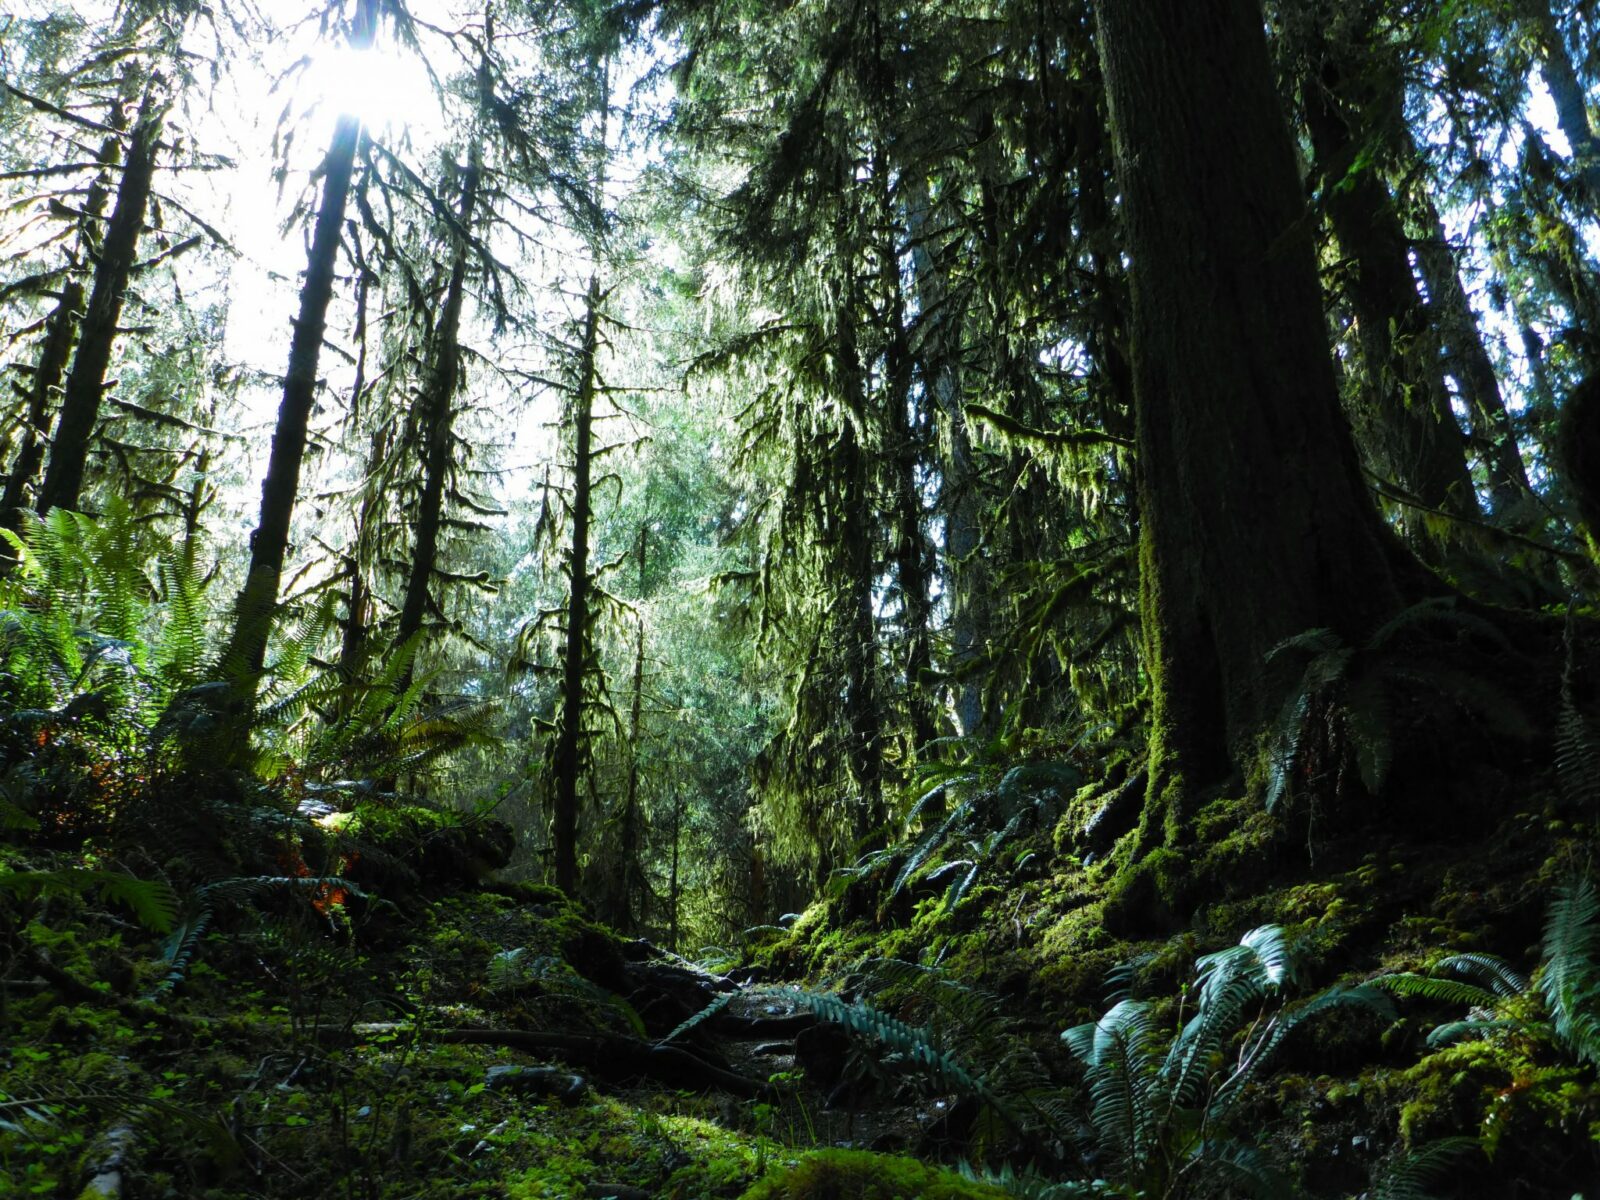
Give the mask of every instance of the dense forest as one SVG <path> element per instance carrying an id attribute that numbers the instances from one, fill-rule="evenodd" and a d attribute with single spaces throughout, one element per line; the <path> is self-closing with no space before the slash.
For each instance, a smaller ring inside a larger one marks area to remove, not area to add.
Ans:
<path id="1" fill-rule="evenodd" d="M 0 1195 L 120 1198 L 592 1197 L 757 1200 L 1600 1197 L 1600 4 L 1568 0 L 8 0 L 0 32 Z"/>

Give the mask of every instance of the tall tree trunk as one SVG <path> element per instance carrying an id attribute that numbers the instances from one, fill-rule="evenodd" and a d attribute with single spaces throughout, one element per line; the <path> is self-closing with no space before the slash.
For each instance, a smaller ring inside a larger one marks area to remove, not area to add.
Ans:
<path id="1" fill-rule="evenodd" d="M 1561 33 L 1549 0 L 1520 0 L 1523 22 L 1534 39 L 1541 61 L 1541 73 L 1552 98 L 1559 128 L 1569 143 L 1574 161 L 1574 171 L 1588 196 L 1590 218 L 1600 219 L 1600 140 L 1588 116 L 1586 93 Z"/>
<path id="2" fill-rule="evenodd" d="M 1099 50 L 1106 83 L 1131 270 L 1131 331 L 1141 523 L 1141 595 L 1152 696 L 1151 790 L 1143 842 L 1184 840 L 1194 792 L 1247 760 L 1294 683 L 1290 665 L 1267 663 L 1268 652 L 1286 637 L 1325 626 L 1358 643 L 1426 581 L 1378 519 L 1360 473 L 1326 339 L 1319 284 L 1291 142 L 1277 103 L 1258 0 L 1105 0 L 1097 6 Z"/>
<path id="3" fill-rule="evenodd" d="M 964 406 L 959 364 L 960 328 L 949 309 L 950 298 L 945 261 L 930 245 L 932 210 L 926 180 L 917 174 L 909 179 L 908 223 L 911 245 L 912 280 L 918 308 L 921 336 L 917 354 L 925 390 L 932 400 L 939 429 L 939 512 L 944 524 L 944 582 L 950 600 L 948 673 L 954 677 L 954 709 L 961 734 L 980 737 L 989 731 L 979 667 L 985 654 L 991 616 L 989 565 L 981 554 L 981 510 L 978 479 Z"/>
<path id="4" fill-rule="evenodd" d="M 579 787 L 584 760 L 583 729 L 585 680 L 591 648 L 589 632 L 591 578 L 588 561 L 592 506 L 593 404 L 597 389 L 597 356 L 600 334 L 601 293 L 598 273 L 594 273 L 589 281 L 580 349 L 578 381 L 573 403 L 574 450 L 573 454 L 572 531 L 568 560 L 569 585 L 562 673 L 562 708 L 553 763 L 555 790 L 553 803 L 552 842 L 556 885 L 570 897 L 578 894 L 576 843 Z"/>
<path id="5" fill-rule="evenodd" d="M 459 334 L 472 227 L 480 174 L 479 152 L 475 145 L 462 181 L 453 256 L 444 301 L 433 332 L 430 363 L 421 400 L 423 435 L 423 489 L 417 513 L 415 541 L 396 636 L 397 644 L 404 645 L 421 631 L 429 603 L 429 593 L 438 553 L 438 541 L 443 522 L 454 435 L 454 398 L 460 381 L 460 355 Z"/>
<path id="6" fill-rule="evenodd" d="M 1456 379 L 1468 409 L 1471 432 L 1484 462 L 1493 514 L 1510 518 L 1516 528 L 1525 530 L 1536 524 L 1534 507 L 1537 502 L 1527 475 L 1515 429 L 1501 393 L 1499 381 L 1461 277 L 1456 254 L 1446 238 L 1444 225 L 1425 187 L 1420 191 L 1421 217 L 1426 236 L 1416 246 L 1417 258 L 1429 295 L 1429 311 L 1443 337 L 1447 368 Z"/>
<path id="7" fill-rule="evenodd" d="M 55 309 L 48 320 L 46 336 L 27 396 L 26 424 L 0 504 L 0 522 L 14 533 L 20 531 L 28 484 L 33 480 L 42 461 L 50 426 L 50 401 L 53 393 L 59 389 L 67 366 L 84 298 L 82 282 L 68 278 Z"/>
<path id="8" fill-rule="evenodd" d="M 123 73 L 116 101 L 111 105 L 106 123 L 114 132 L 103 139 L 95 158 L 99 168 L 85 195 L 75 248 L 69 253 L 62 295 L 48 322 L 46 338 L 28 395 L 26 423 L 0 505 L 0 523 L 15 532 L 21 529 L 22 512 L 43 462 L 52 422 L 51 396 L 61 388 L 83 313 L 84 289 L 78 274 L 84 262 L 95 259 L 95 248 L 102 240 L 101 224 L 109 197 L 113 170 L 121 161 L 129 104 L 138 87 L 139 72 L 131 65 Z M 0 563 L 0 572 L 8 568 L 10 559 Z"/>
<path id="9" fill-rule="evenodd" d="M 368 574 L 369 552 L 376 536 L 382 507 L 381 490 L 372 482 L 390 453 L 388 430 L 385 425 L 372 433 L 362 500 L 357 515 L 354 541 L 344 563 L 349 582 L 345 619 L 342 630 L 339 663 L 340 677 L 348 684 L 356 683 L 364 668 L 372 622 L 373 594 Z"/>
<path id="10" fill-rule="evenodd" d="M 845 403 L 834 454 L 840 486 L 836 549 L 843 559 L 845 687 L 843 703 L 849 730 L 847 744 L 853 778 L 857 790 L 854 832 L 858 844 L 880 832 L 885 819 L 883 804 L 883 720 L 877 681 L 878 640 L 873 594 L 876 566 L 870 522 L 874 507 L 869 496 L 868 462 L 851 414 L 865 413 L 862 370 L 851 296 L 838 306 L 836 313 L 836 384 Z"/>
<path id="11" fill-rule="evenodd" d="M 678 951 L 679 935 L 680 883 L 680 866 L 683 816 L 686 804 L 684 789 L 677 789 L 674 802 L 668 896 L 669 927 L 668 934 L 668 949 L 674 953 Z"/>
<path id="12" fill-rule="evenodd" d="M 1411 246 L 1385 181 L 1373 167 L 1358 165 L 1362 142 L 1339 108 L 1341 71 L 1325 62 L 1322 70 L 1302 81 L 1304 108 L 1330 224 L 1342 250 L 1354 262 L 1348 292 L 1355 313 L 1362 364 L 1362 399 L 1357 408 L 1364 447 L 1382 474 L 1431 509 L 1463 517 L 1481 515 L 1466 458 L 1466 440 L 1454 416 L 1443 377 L 1439 342 L 1413 275 L 1409 256 Z M 1408 541 L 1428 560 L 1439 566 L 1450 560 L 1448 529 L 1439 535 L 1416 513 L 1403 519 Z"/>
<path id="13" fill-rule="evenodd" d="M 272 614 L 277 602 L 317 384 L 317 375 L 361 124 L 353 114 L 340 115 L 322 169 L 323 187 L 292 337 L 282 396 L 262 491 L 259 521 L 250 538 L 251 554 L 247 577 L 236 604 L 234 627 L 223 662 L 238 674 L 244 701 L 252 701 L 264 665 Z M 359 0 L 348 42 L 359 51 L 371 45 L 375 32 L 380 0 Z"/>
<path id="14" fill-rule="evenodd" d="M 919 469 L 925 461 L 912 410 L 914 363 L 906 328 L 906 309 L 887 167 L 880 156 L 877 162 L 880 189 L 879 210 L 885 233 L 879 252 L 880 285 L 889 309 L 884 317 L 887 337 L 884 390 L 885 430 L 890 442 L 890 467 L 893 485 L 893 558 L 901 604 L 904 684 L 913 755 L 933 741 L 938 733 L 929 679 L 932 668 L 932 602 L 930 586 L 930 555 L 924 524 Z"/>
<path id="15" fill-rule="evenodd" d="M 144 229 L 162 124 L 157 93 L 162 86 L 159 80 L 151 80 L 134 127 L 105 237 L 99 248 L 88 303 L 80 328 L 79 344 L 65 382 L 61 407 L 35 509 L 42 515 L 55 507 L 78 509 L 92 434 L 98 418 L 109 366 L 140 235 Z"/>
<path id="16" fill-rule="evenodd" d="M 640 770 L 639 739 L 641 735 L 646 630 L 642 608 L 638 614 L 628 729 L 628 762 L 619 843 L 617 928 L 625 933 L 637 927 L 633 901 L 640 879 L 639 847 L 640 837 L 639 792 Z M 641 524 L 638 541 L 638 597 L 642 606 L 645 590 L 648 524 Z"/>

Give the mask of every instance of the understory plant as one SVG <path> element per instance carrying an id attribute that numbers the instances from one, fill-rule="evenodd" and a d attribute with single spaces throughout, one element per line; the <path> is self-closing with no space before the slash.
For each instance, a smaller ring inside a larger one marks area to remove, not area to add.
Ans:
<path id="1" fill-rule="evenodd" d="M 1061 1037 L 1083 1068 L 1089 1103 L 1090 1149 L 1120 1195 L 1150 1200 L 1232 1192 L 1280 1198 L 1293 1190 L 1236 1125 L 1242 1100 L 1288 1035 L 1301 1024 L 1332 1009 L 1354 1007 L 1389 1015 L 1388 998 L 1372 987 L 1333 987 L 1290 1007 L 1285 993 L 1296 981 L 1295 949 L 1282 927 L 1267 924 L 1246 934 L 1238 945 L 1198 959 L 1196 984 L 1181 994 L 1175 1034 L 1165 1035 L 1156 1004 L 1125 996 L 1098 1020 L 1068 1029 Z"/>
<path id="2" fill-rule="evenodd" d="M 1475 1138 L 1490 1157 L 1525 1122 L 1531 1129 L 1564 1128 L 1567 1134 L 1585 1134 L 1591 1149 L 1600 1139 L 1600 937 L 1600 896 L 1591 877 L 1581 876 L 1560 884 L 1546 916 L 1538 965 L 1530 978 L 1501 957 L 1484 953 L 1456 953 L 1440 959 L 1425 973 L 1384 974 L 1371 982 L 1396 994 L 1466 1007 L 1466 1015 L 1437 1025 L 1426 1038 L 1432 1053 L 1407 1074 L 1419 1094 L 1402 1113 L 1402 1133 L 1413 1134 L 1429 1112 L 1462 1087 L 1478 1089 L 1470 1101 L 1478 1113 Z"/>

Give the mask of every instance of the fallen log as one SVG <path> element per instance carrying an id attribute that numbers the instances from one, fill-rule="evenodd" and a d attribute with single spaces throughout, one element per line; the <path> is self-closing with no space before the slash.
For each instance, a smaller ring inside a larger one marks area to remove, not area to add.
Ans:
<path id="1" fill-rule="evenodd" d="M 358 1024 L 349 1028 L 349 1033 L 359 1038 L 414 1030 L 432 1041 L 456 1044 L 479 1044 L 517 1050 L 535 1057 L 557 1058 L 608 1082 L 622 1084 L 645 1078 L 675 1088 L 723 1091 L 743 1098 L 769 1100 L 777 1096 L 774 1086 L 713 1064 L 679 1046 L 662 1046 L 623 1035 L 598 1033 L 588 1034 L 482 1028 L 424 1029 L 390 1023 L 378 1024 Z M 324 1028 L 323 1036 L 346 1036 L 345 1029 Z"/>

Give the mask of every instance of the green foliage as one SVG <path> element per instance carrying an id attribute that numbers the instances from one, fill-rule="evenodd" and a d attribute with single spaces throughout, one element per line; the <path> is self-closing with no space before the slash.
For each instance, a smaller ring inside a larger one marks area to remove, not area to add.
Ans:
<path id="1" fill-rule="evenodd" d="M 1600 901 L 1591 877 L 1581 876 L 1561 884 L 1550 907 L 1543 935 L 1541 965 L 1532 983 L 1497 956 L 1478 953 L 1450 955 L 1437 962 L 1430 974 L 1400 973 L 1377 976 L 1372 983 L 1400 994 L 1467 1006 L 1474 1011 L 1466 1020 L 1449 1022 L 1436 1027 L 1428 1039 L 1432 1046 L 1511 1030 L 1551 1041 L 1578 1061 L 1600 1066 Z M 1542 997 L 1548 1021 L 1529 1021 L 1520 1014 L 1533 994 Z M 1496 1017 L 1503 1011 L 1513 1019 Z"/>
<path id="2" fill-rule="evenodd" d="M 1385 998 L 1370 988 L 1335 988 L 1320 992 L 1293 1008 L 1283 1007 L 1282 992 L 1295 976 L 1295 952 L 1281 927 L 1263 926 L 1245 935 L 1239 945 L 1198 959 L 1192 1016 L 1182 1017 L 1191 999 L 1186 988 L 1176 1034 L 1165 1039 L 1150 1001 L 1121 999 L 1100 1020 L 1068 1029 L 1061 1038 L 1085 1070 L 1095 1144 L 1116 1166 L 1115 1176 L 1132 1194 L 1173 1195 L 1176 1188 L 1200 1189 L 1208 1182 L 1263 1196 L 1281 1196 L 1286 1185 L 1248 1142 L 1236 1140 L 1231 1125 L 1243 1094 L 1291 1031 L 1329 1009 L 1355 1006 L 1386 1013 Z"/>
<path id="3" fill-rule="evenodd" d="M 146 928 L 157 933 L 169 933 L 178 918 L 179 901 L 171 887 L 163 881 L 140 879 L 124 873 L 89 869 L 63 868 L 50 870 L 0 872 L 0 891 L 25 898 L 43 895 L 96 895 L 101 901 L 120 903 L 127 907 Z"/>
<path id="4" fill-rule="evenodd" d="M 1000 1200 L 1009 1193 L 1000 1189 L 909 1158 L 849 1150 L 819 1150 L 806 1155 L 794 1164 L 777 1168 L 743 1194 L 742 1200 Z"/>
<path id="5" fill-rule="evenodd" d="M 1340 769 L 1339 753 L 1348 753 L 1363 786 L 1373 797 L 1381 793 L 1392 765 L 1403 713 L 1453 721 L 1462 714 L 1500 739 L 1527 740 L 1533 733 L 1527 716 L 1504 691 L 1479 672 L 1457 668 L 1440 650 L 1449 639 L 1462 642 L 1475 639 L 1496 648 L 1507 648 L 1505 635 L 1488 620 L 1457 606 L 1454 596 L 1419 601 L 1387 621 L 1360 647 L 1349 645 L 1330 628 L 1312 629 L 1282 641 L 1268 654 L 1268 662 L 1291 656 L 1305 659 L 1305 667 L 1277 716 L 1268 753 L 1266 805 L 1272 811 L 1295 789 L 1297 781 L 1313 773 L 1331 776 Z M 1342 737 L 1349 749 L 1340 751 L 1337 739 Z"/>
<path id="6" fill-rule="evenodd" d="M 1372 1193 L 1374 1200 L 1432 1200 L 1431 1186 L 1446 1179 L 1461 1168 L 1461 1160 L 1470 1153 L 1479 1149 L 1478 1139 L 1457 1137 L 1441 1139 L 1419 1147 L 1405 1155 L 1400 1162 L 1383 1174 Z"/>
<path id="7" fill-rule="evenodd" d="M 1592 878 L 1584 876 L 1560 886 L 1550 908 L 1544 931 L 1539 988 L 1551 1017 L 1556 1039 L 1577 1059 L 1600 1068 L 1600 900 Z"/>

